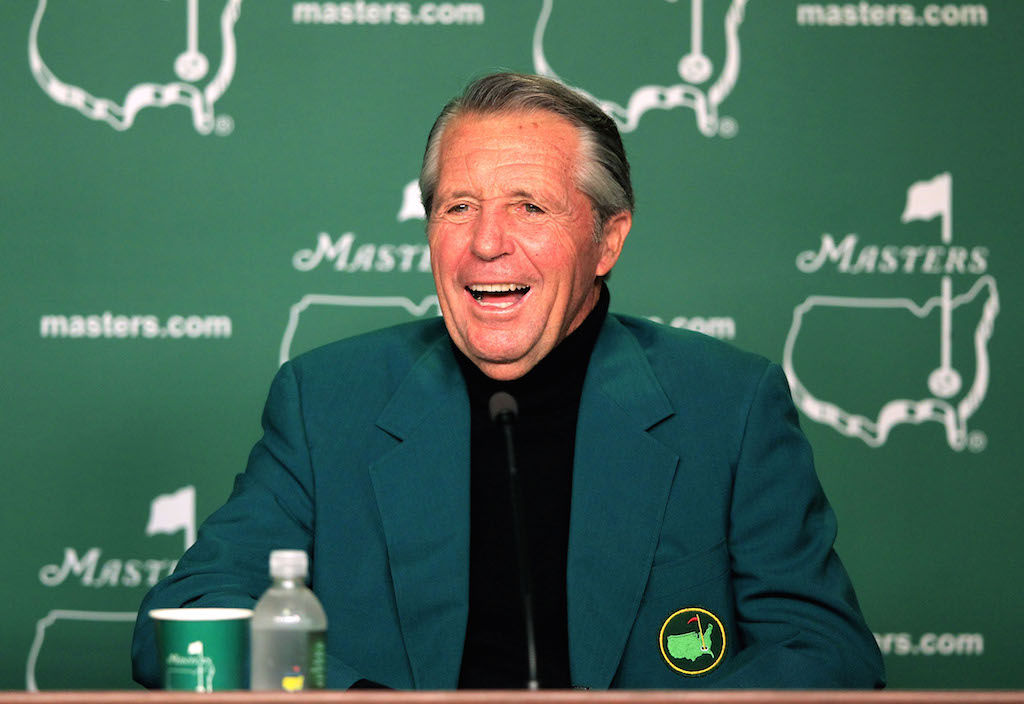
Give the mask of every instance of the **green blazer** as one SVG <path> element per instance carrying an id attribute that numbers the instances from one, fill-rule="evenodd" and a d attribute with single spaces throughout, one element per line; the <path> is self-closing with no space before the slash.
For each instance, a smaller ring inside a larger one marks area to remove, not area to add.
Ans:
<path id="1" fill-rule="evenodd" d="M 833 546 L 836 522 L 815 475 L 810 449 L 800 429 L 784 376 L 778 367 L 706 336 L 609 314 L 596 343 L 584 385 L 578 418 L 566 580 L 571 673 L 574 686 L 592 688 L 773 687 L 877 687 L 883 685 L 882 661 Z M 469 559 L 469 412 L 465 386 L 440 318 L 374 332 L 314 350 L 282 366 L 273 383 L 263 417 L 264 432 L 226 504 L 209 517 L 173 574 L 154 587 L 142 603 L 133 645 L 134 677 L 145 686 L 159 686 L 159 668 L 148 610 L 159 606 L 251 606 L 267 586 L 267 554 L 274 548 L 304 548 L 312 554 L 311 584 L 328 613 L 328 685 L 344 689 L 362 677 L 394 688 L 449 689 L 457 686 L 467 618 Z"/>

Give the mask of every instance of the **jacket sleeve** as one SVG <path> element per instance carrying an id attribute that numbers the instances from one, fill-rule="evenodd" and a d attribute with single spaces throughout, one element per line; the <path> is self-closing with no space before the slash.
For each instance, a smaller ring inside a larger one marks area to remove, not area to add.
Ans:
<path id="1" fill-rule="evenodd" d="M 736 605 L 737 631 L 741 646 L 716 686 L 730 688 L 755 687 L 788 688 L 879 688 L 884 686 L 884 671 L 878 647 L 861 614 L 850 580 L 833 548 L 837 523 L 815 473 L 811 449 L 800 428 L 785 377 L 778 365 L 769 365 L 760 379 L 750 407 L 735 468 L 728 540 Z"/>
<path id="2" fill-rule="evenodd" d="M 133 678 L 150 689 L 162 686 L 153 620 L 147 615 L 151 609 L 177 607 L 252 607 L 269 584 L 268 559 L 271 549 L 292 548 L 311 552 L 314 517 L 313 476 L 301 407 L 300 389 L 291 363 L 282 366 L 272 385 L 262 418 L 263 436 L 251 452 L 245 472 L 237 477 L 229 500 L 201 525 L 196 543 L 183 556 L 172 574 L 153 587 L 143 600 L 136 623 L 132 648 Z M 362 676 L 332 656 L 328 642 L 328 687 L 345 689 Z"/>

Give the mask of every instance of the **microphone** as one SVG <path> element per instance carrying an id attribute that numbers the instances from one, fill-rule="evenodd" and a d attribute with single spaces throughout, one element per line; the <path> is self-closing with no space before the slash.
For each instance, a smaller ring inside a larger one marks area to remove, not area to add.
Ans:
<path id="1" fill-rule="evenodd" d="M 498 391 L 492 395 L 489 401 L 489 409 L 491 420 L 505 425 L 513 422 L 517 419 L 518 413 L 518 405 L 515 399 L 508 393 L 504 391 Z"/>
<path id="2" fill-rule="evenodd" d="M 527 653 L 528 677 L 527 686 L 528 690 L 539 690 L 533 610 L 533 589 L 525 525 L 522 491 L 514 450 L 513 428 L 518 416 L 518 404 L 510 394 L 504 391 L 493 393 L 489 401 L 490 418 L 502 428 L 505 440 L 510 486 L 510 494 L 516 550 L 520 581 L 520 592 L 524 616 Z"/>

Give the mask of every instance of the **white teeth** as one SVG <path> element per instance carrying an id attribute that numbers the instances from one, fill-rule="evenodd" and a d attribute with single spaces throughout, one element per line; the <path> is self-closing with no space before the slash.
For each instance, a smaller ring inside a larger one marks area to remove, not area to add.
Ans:
<path id="1" fill-rule="evenodd" d="M 486 299 L 485 294 L 498 294 L 514 292 L 521 292 L 525 294 L 531 288 L 527 285 L 515 283 L 496 283 L 494 284 L 473 284 L 465 287 L 476 301 L 484 305 L 504 308 L 513 305 L 513 301 L 504 301 L 500 302 Z"/>
<path id="2" fill-rule="evenodd" d="M 474 284 L 467 287 L 471 292 L 488 293 L 498 293 L 529 289 L 529 287 L 525 285 L 514 283 L 500 283 L 498 284 Z"/>

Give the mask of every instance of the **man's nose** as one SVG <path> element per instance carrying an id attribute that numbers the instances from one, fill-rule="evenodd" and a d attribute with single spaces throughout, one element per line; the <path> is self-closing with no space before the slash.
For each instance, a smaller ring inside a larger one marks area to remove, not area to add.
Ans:
<path id="1" fill-rule="evenodd" d="M 512 252 L 512 240 L 509 234 L 509 224 L 507 218 L 500 213 L 484 208 L 475 224 L 470 245 L 472 253 L 477 257 L 484 260 L 492 260 Z"/>

